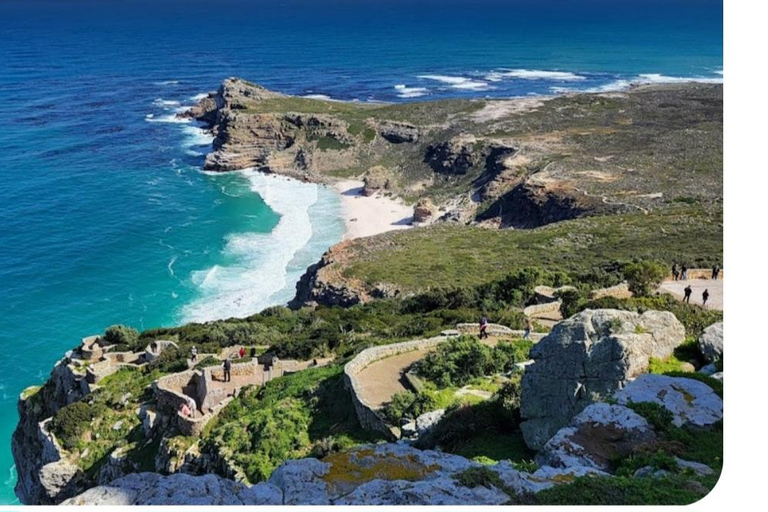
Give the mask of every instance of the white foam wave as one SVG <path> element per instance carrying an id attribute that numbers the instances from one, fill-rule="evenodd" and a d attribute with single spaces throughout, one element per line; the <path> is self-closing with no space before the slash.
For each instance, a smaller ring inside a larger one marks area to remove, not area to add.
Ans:
<path id="1" fill-rule="evenodd" d="M 153 114 L 147 114 L 145 117 L 145 121 L 155 123 L 187 124 L 191 122 L 191 119 L 179 117 L 175 114 L 171 114 L 162 116 L 156 116 Z"/>
<path id="2" fill-rule="evenodd" d="M 166 100 L 159 98 L 158 98 L 153 101 L 153 105 L 160 107 L 167 108 L 174 107 L 174 108 L 179 106 L 181 102 L 174 100 Z"/>
<path id="3" fill-rule="evenodd" d="M 419 75 L 418 78 L 436 81 L 446 84 L 452 88 L 464 90 L 482 90 L 487 89 L 491 86 L 487 82 L 458 76 L 436 75 Z"/>
<path id="4" fill-rule="evenodd" d="M 196 102 L 196 103 L 207 97 L 208 97 L 209 93 L 200 93 L 188 98 L 192 101 Z"/>
<path id="5" fill-rule="evenodd" d="M 181 82 L 178 80 L 166 80 L 164 81 L 160 81 L 152 82 L 156 85 L 164 86 L 173 85 L 177 85 Z"/>
<path id="6" fill-rule="evenodd" d="M 330 101 L 334 100 L 331 97 L 324 94 L 308 94 L 303 96 L 304 98 L 320 100 Z"/>
<path id="7" fill-rule="evenodd" d="M 711 77 L 679 77 L 669 76 L 654 73 L 650 74 L 640 74 L 637 81 L 640 83 L 689 83 L 693 82 L 698 83 L 723 83 L 723 78 Z"/>
<path id="8" fill-rule="evenodd" d="M 294 282 L 288 282 L 288 267 L 295 255 L 312 239 L 313 229 L 308 209 L 318 200 L 318 185 L 301 182 L 282 177 L 271 176 L 252 170 L 243 171 L 249 181 L 251 190 L 259 194 L 271 209 L 281 216 L 277 226 L 269 233 L 234 233 L 227 236 L 223 256 L 234 263 L 218 265 L 192 273 L 191 281 L 198 289 L 200 297 L 183 308 L 182 313 L 184 321 L 207 321 L 235 316 L 244 317 L 279 302 L 275 297 L 288 287 L 292 287 Z"/>
<path id="9" fill-rule="evenodd" d="M 555 71 L 538 70 L 516 69 L 508 70 L 494 71 L 485 76 L 486 80 L 497 82 L 507 78 L 514 78 L 528 80 L 541 80 L 564 81 L 573 82 L 586 80 L 586 77 L 571 72 Z"/>
<path id="10" fill-rule="evenodd" d="M 424 87 L 409 87 L 404 84 L 399 84 L 394 86 L 395 90 L 398 91 L 398 97 L 403 98 L 411 98 L 420 97 L 429 94 L 429 89 Z"/>

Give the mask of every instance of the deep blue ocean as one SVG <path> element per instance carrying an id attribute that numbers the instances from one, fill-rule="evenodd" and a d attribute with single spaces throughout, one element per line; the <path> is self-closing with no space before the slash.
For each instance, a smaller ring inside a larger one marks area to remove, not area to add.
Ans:
<path id="1" fill-rule="evenodd" d="M 267 305 L 288 301 L 301 272 L 344 234 L 339 201 L 330 189 L 245 173 L 210 175 L 199 171 L 211 140 L 196 125 L 176 121 L 175 112 L 234 74 L 282 92 L 361 101 L 417 101 L 451 97 L 504 97 L 578 90 L 615 90 L 639 81 L 722 80 L 722 3 L 708 0 L 480 1 L 233 1 L 0 1 L 0 287 L 0 504 L 16 503 L 10 436 L 17 420 L 16 399 L 22 388 L 43 382 L 55 361 L 84 337 L 117 322 L 145 328 L 254 313 Z"/>

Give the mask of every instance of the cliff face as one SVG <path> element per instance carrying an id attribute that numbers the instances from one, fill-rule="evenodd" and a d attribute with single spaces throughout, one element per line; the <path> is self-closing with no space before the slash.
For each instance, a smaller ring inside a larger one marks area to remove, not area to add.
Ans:
<path id="1" fill-rule="evenodd" d="M 12 436 L 12 451 L 18 476 L 15 492 L 21 501 L 26 504 L 55 504 L 77 492 L 77 482 L 80 476 L 79 469 L 62 458 L 62 452 L 54 437 L 47 432 L 47 420 L 63 407 L 82 398 L 89 393 L 89 385 L 84 374 L 77 373 L 70 367 L 68 356 L 56 363 L 49 379 L 42 388 L 31 388 L 22 393 L 18 403 L 19 422 Z"/>

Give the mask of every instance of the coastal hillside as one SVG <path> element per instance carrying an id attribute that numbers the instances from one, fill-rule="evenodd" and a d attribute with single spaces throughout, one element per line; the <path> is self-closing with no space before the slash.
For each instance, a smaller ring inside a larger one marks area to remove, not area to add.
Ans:
<path id="1" fill-rule="evenodd" d="M 205 170 L 226 171 L 251 167 L 313 181 L 327 181 L 343 177 L 365 178 L 367 193 L 381 192 L 398 196 L 412 203 L 422 200 L 416 221 L 451 220 L 463 223 L 479 222 L 500 227 L 533 227 L 589 215 L 656 211 L 682 203 L 718 203 L 722 197 L 722 84 L 643 85 L 624 92 L 567 95 L 505 100 L 449 100 L 396 104 L 333 101 L 280 94 L 238 78 L 230 78 L 185 114 L 209 125 L 214 135 L 213 150 L 205 159 Z"/>
<path id="2" fill-rule="evenodd" d="M 720 295 L 705 306 L 682 301 L 663 287 L 695 282 L 721 291 L 722 235 L 722 86 L 694 84 L 634 88 L 626 92 L 512 100 L 452 100 L 394 105 L 339 102 L 283 95 L 239 79 L 229 79 L 183 115 L 204 122 L 215 138 L 204 168 L 218 173 L 247 167 L 316 182 L 362 177 L 366 194 L 391 195 L 415 204 L 414 227 L 345 241 L 333 247 L 305 273 L 289 306 L 274 306 L 246 317 L 139 331 L 120 324 L 85 338 L 62 357 L 45 383 L 22 392 L 12 449 L 18 473 L 17 496 L 27 504 L 688 504 L 711 491 L 722 469 L 723 315 Z M 689 269 L 683 281 L 669 281 L 673 264 Z"/>

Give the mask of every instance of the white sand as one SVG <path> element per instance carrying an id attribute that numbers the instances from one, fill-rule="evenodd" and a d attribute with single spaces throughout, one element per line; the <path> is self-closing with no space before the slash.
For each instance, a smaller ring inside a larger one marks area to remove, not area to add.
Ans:
<path id="1" fill-rule="evenodd" d="M 343 212 L 347 229 L 343 239 L 351 239 L 370 236 L 398 229 L 405 229 L 411 227 L 413 212 L 413 207 L 405 204 L 399 199 L 390 198 L 378 193 L 372 196 L 366 197 L 362 195 L 363 181 L 346 180 L 335 183 L 334 187 L 341 195 Z"/>

